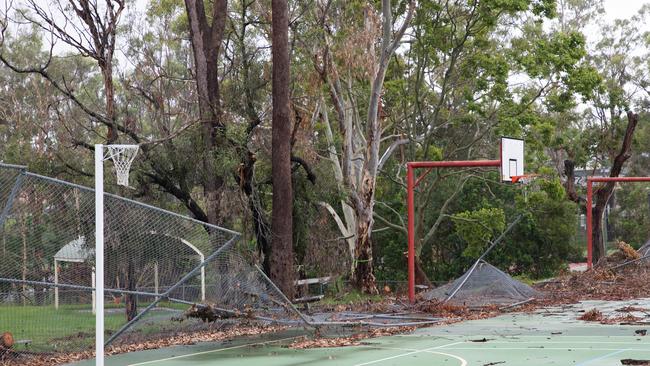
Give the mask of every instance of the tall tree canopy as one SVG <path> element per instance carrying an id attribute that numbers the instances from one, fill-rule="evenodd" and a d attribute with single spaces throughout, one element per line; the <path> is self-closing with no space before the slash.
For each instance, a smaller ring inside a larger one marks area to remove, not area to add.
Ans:
<path id="1" fill-rule="evenodd" d="M 449 278 L 460 273 L 509 219 L 522 213 L 523 220 L 490 259 L 514 272 L 543 277 L 560 268 L 567 259 L 580 260 L 585 245 L 575 234 L 579 215 L 586 211 L 581 174 L 644 174 L 649 152 L 647 120 L 650 101 L 650 42 L 640 26 L 647 23 L 648 5 L 632 18 L 605 22 L 601 1 L 578 0 L 440 1 L 436 0 L 362 1 L 163 0 L 137 3 L 113 0 L 22 1 L 0 10 L 0 161 L 30 165 L 37 172 L 85 184 L 92 183 L 92 150 L 95 143 L 136 143 L 142 152 L 133 169 L 133 190 L 118 190 L 109 177 L 108 190 L 244 232 L 243 245 L 250 246 L 265 270 L 291 295 L 294 276 L 341 275 L 364 293 L 378 293 L 377 280 L 404 280 L 406 240 L 405 167 L 406 161 L 493 159 L 498 155 L 498 139 L 502 134 L 525 139 L 527 169 L 544 177 L 527 190 L 501 184 L 495 172 L 477 170 L 435 171 L 423 178 L 416 193 L 416 260 L 419 282 Z M 597 187 L 595 213 L 600 218 L 615 186 Z M 633 205 L 641 193 L 630 191 L 619 202 Z M 598 257 L 605 254 L 605 243 L 597 226 Z M 638 204 L 622 214 L 644 219 Z M 638 240 L 646 234 L 627 228 L 621 231 Z"/>

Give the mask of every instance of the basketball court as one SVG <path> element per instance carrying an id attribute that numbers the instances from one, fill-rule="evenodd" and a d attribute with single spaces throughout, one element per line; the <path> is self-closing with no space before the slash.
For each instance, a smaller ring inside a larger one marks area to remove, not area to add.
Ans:
<path id="1" fill-rule="evenodd" d="M 249 366 L 260 365 L 346 365 L 354 366 L 371 365 L 452 365 L 456 366 L 473 365 L 553 365 L 606 366 L 621 365 L 621 359 L 650 360 L 650 336 L 642 336 L 640 330 L 650 328 L 650 323 L 633 325 L 606 325 L 575 320 L 583 310 L 597 307 L 607 314 L 625 306 L 650 306 L 650 298 L 642 301 L 612 302 L 585 302 L 574 306 L 543 309 L 533 314 L 514 313 L 488 319 L 470 321 L 444 326 L 421 328 L 412 333 L 364 340 L 359 346 L 297 350 L 285 347 L 304 336 L 296 331 L 228 342 L 210 343 L 131 353 L 106 358 L 106 365 L 127 365 L 131 366 L 158 365 L 164 366 L 225 365 Z M 72 364 L 76 366 L 94 365 L 93 361 Z"/>
<path id="2" fill-rule="evenodd" d="M 115 162 L 121 184 L 128 185 L 128 166 L 137 152 L 137 146 L 121 145 L 110 146 L 106 156 L 97 144 L 96 153 L 96 190 L 27 172 L 25 167 L 4 166 L 8 196 L 7 213 L 21 190 L 38 191 L 70 212 L 76 212 L 72 221 L 95 216 L 95 266 L 91 268 L 90 255 L 76 255 L 72 260 L 86 265 L 85 277 L 61 284 L 57 271 L 53 282 L 24 280 L 17 271 L 9 278 L 0 278 L 7 283 L 55 288 L 54 306 L 41 309 L 50 312 L 52 319 L 63 314 L 59 309 L 59 289 L 82 291 L 87 297 L 78 296 L 72 305 L 87 306 L 90 299 L 93 309 L 106 309 L 104 293 L 144 297 L 148 299 L 147 306 L 127 323 L 108 324 L 114 328 L 106 328 L 107 312 L 95 311 L 93 328 L 94 340 L 87 333 L 77 332 L 77 338 L 54 333 L 40 339 L 39 349 L 64 353 L 88 348 L 93 340 L 98 358 L 72 364 L 76 366 L 104 365 L 103 348 L 132 330 L 143 336 L 163 334 L 162 321 L 150 314 L 164 300 L 171 310 L 182 313 L 190 304 L 213 304 L 219 316 L 246 315 L 263 323 L 283 321 L 287 324 L 316 325 L 297 310 L 260 268 L 239 253 L 235 244 L 242 234 L 121 197 L 103 194 L 103 160 L 121 158 Z M 482 365 L 557 365 L 602 366 L 621 365 L 623 359 L 650 360 L 650 309 L 650 299 L 624 302 L 591 301 L 565 307 L 541 309 L 533 313 L 511 313 L 492 318 L 421 328 L 411 333 L 363 340 L 352 346 L 331 348 L 291 349 L 291 344 L 311 335 L 312 329 L 293 328 L 286 331 L 261 336 L 128 353 L 107 357 L 105 365 L 135 366 L 152 365 L 170 366 L 219 365 L 251 366 L 256 365 L 437 365 Z M 412 162 L 407 165 L 408 251 L 409 298 L 415 301 L 414 260 L 414 197 L 419 182 L 434 169 L 460 167 L 499 167 L 504 182 L 526 183 L 536 176 L 524 174 L 524 141 L 503 137 L 498 160 Z M 620 318 L 620 309 L 633 308 L 639 321 L 629 325 L 607 325 L 577 320 L 582 313 L 593 308 Z M 114 280 L 119 273 L 117 264 L 126 262 L 147 274 L 148 287 L 124 289 Z M 517 218 L 495 239 L 453 290 L 445 292 L 445 302 L 451 300 L 464 287 L 473 287 L 470 276 L 487 254 L 517 222 Z M 477 296 L 491 304 L 513 304 L 522 299 L 505 298 L 495 302 L 495 297 Z M 183 285 L 192 280 L 198 291 L 187 301 Z M 120 232 L 119 242 L 111 235 L 104 244 L 104 215 L 111 232 Z M 207 325 L 188 321 L 170 328 L 182 333 L 182 326 Z M 490 284 L 507 282 L 503 276 L 477 288 L 490 288 Z M 53 221 L 65 217 L 65 213 L 49 212 Z M 322 321 L 329 326 L 342 326 L 340 321 Z M 34 325 L 31 335 L 46 334 Z M 70 257 L 54 255 L 55 264 Z M 62 241 L 66 248 L 77 242 Z M 533 294 L 525 294 L 524 299 L 534 298 Z M 89 286 L 89 281 L 104 285 Z M 104 253 L 105 247 L 117 249 Z M 171 258 L 180 262 L 164 262 Z M 105 197 L 109 209 L 104 209 Z M 131 245 L 119 247 L 120 242 Z M 416 176 L 417 169 L 425 170 Z M 56 323 L 70 324 L 69 320 Z M 17 232 L 11 238 L 20 238 Z M 20 211 L 14 214 L 31 214 Z"/>

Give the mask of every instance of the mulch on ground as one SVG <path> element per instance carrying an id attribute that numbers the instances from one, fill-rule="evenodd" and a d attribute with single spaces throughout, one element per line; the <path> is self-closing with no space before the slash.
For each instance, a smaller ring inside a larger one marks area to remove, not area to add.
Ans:
<path id="1" fill-rule="evenodd" d="M 238 337 L 259 335 L 278 332 L 286 329 L 286 327 L 272 326 L 249 326 L 243 327 L 239 326 L 223 330 L 209 330 L 186 333 L 180 333 L 155 340 L 149 340 L 136 343 L 112 346 L 106 349 L 106 354 L 108 355 L 162 348 L 180 345 L 190 345 L 202 342 L 211 342 L 237 338 Z M 28 354 L 13 352 L 5 354 L 0 360 L 0 366 L 54 366 L 92 358 L 94 357 L 94 352 L 90 351 L 82 352 L 60 354 Z"/>
<path id="2" fill-rule="evenodd" d="M 559 277 L 553 280 L 542 283 L 534 286 L 539 290 L 545 293 L 550 301 L 556 303 L 572 303 L 584 300 L 626 300 L 646 297 L 650 296 L 650 266 L 644 263 L 627 265 L 614 270 L 610 269 L 612 262 L 604 262 L 585 272 L 568 274 Z"/>
<path id="3" fill-rule="evenodd" d="M 418 302 L 411 306 L 406 299 L 392 294 L 384 297 L 381 301 L 372 301 L 316 307 L 317 311 L 342 312 L 348 311 L 387 314 L 406 311 L 441 318 L 440 325 L 455 323 L 460 321 L 489 318 L 511 311 L 527 312 L 549 306 L 575 303 L 585 300 L 626 300 L 650 297 L 650 263 L 643 261 L 613 269 L 612 268 L 633 258 L 633 253 L 624 245 L 620 245 L 619 251 L 601 261 L 593 269 L 580 273 L 565 273 L 554 279 L 533 286 L 544 295 L 542 298 L 511 308 L 492 306 L 477 308 L 448 304 L 435 300 Z M 285 329 L 285 327 L 245 325 L 233 327 L 225 330 L 196 332 L 179 334 L 154 341 L 147 341 L 126 345 L 114 346 L 107 349 L 107 355 L 160 348 L 176 345 L 185 345 L 275 332 Z M 287 347 L 294 349 L 349 346 L 363 344 L 363 340 L 376 337 L 413 332 L 417 327 L 381 327 L 361 330 L 351 335 L 332 337 L 318 336 L 295 341 Z M 12 358 L 13 353 L 4 354 L 0 360 L 0 366 L 19 365 L 33 366 L 56 365 L 92 358 L 94 352 L 82 352 L 73 354 L 57 355 L 37 355 L 27 358 L 23 357 Z M 595 308 L 581 315 L 580 320 L 599 322 L 603 324 L 618 324 L 633 323 L 640 319 L 630 314 L 608 318 Z M 647 310 L 630 307 L 618 310 L 622 313 L 637 312 Z"/>

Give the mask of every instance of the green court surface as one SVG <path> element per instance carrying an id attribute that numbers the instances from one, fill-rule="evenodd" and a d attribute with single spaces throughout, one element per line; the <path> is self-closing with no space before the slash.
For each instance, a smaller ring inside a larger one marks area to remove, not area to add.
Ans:
<path id="1" fill-rule="evenodd" d="M 620 359 L 650 359 L 650 331 L 648 336 L 636 335 L 636 330 L 650 329 L 650 323 L 646 325 L 604 325 L 576 320 L 579 308 L 546 309 L 535 314 L 508 314 L 494 318 L 419 329 L 413 333 L 365 340 L 362 345 L 349 347 L 294 350 L 285 346 L 301 335 L 297 332 L 218 343 L 204 343 L 196 345 L 174 347 L 162 350 L 137 352 L 109 357 L 106 364 L 111 366 L 122 365 L 136 366 L 145 365 L 177 366 L 220 365 L 250 366 L 257 365 L 356 365 L 414 365 L 456 366 L 473 365 L 481 366 L 504 365 L 530 366 L 543 365 L 609 366 L 621 365 Z M 95 362 L 81 362 L 73 366 L 89 366 Z"/>

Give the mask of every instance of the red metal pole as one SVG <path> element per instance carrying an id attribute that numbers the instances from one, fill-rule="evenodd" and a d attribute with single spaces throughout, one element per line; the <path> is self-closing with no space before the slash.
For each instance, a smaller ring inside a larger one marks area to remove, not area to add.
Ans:
<path id="1" fill-rule="evenodd" d="M 415 301 L 415 255 L 414 232 L 415 228 L 414 219 L 414 169 L 411 165 L 411 163 L 407 163 L 407 202 L 408 248 L 408 283 L 409 301 L 413 304 Z"/>
<path id="2" fill-rule="evenodd" d="M 420 162 L 411 162 L 407 164 L 413 168 L 424 168 L 447 167 L 484 167 L 501 166 L 501 160 L 475 160 L 473 161 L 442 161 Z"/>
<path id="3" fill-rule="evenodd" d="M 586 226 L 587 224 L 587 260 L 588 268 L 591 269 L 592 267 L 592 256 L 593 244 L 592 215 L 593 215 L 592 208 L 592 196 L 593 192 L 592 185 L 592 181 L 591 177 L 587 177 L 587 204 L 586 202 L 587 219 Z"/>
<path id="4" fill-rule="evenodd" d="M 461 167 L 498 167 L 502 164 L 500 160 L 475 160 L 473 161 L 440 161 L 418 162 L 411 162 L 407 163 L 407 211 L 408 221 L 407 225 L 408 255 L 408 287 L 409 299 L 411 303 L 415 303 L 415 226 L 414 222 L 415 218 L 414 205 L 414 190 L 421 179 L 415 182 L 414 171 L 418 168 L 438 168 Z"/>
<path id="5" fill-rule="evenodd" d="M 650 182 L 650 177 L 588 177 L 588 180 L 590 180 L 593 182 L 646 182 Z"/>

